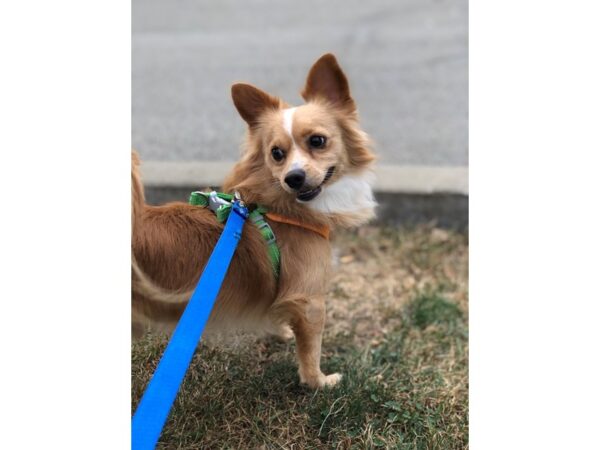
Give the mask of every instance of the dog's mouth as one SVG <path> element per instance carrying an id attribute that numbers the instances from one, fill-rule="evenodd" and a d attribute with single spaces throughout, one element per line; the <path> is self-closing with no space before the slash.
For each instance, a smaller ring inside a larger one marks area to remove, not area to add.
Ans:
<path id="1" fill-rule="evenodd" d="M 333 175 L 335 171 L 335 166 L 331 166 L 328 170 L 321 184 L 315 188 L 309 190 L 301 191 L 296 195 L 297 199 L 301 201 L 306 202 L 310 201 L 317 197 L 322 191 L 322 187 Z"/>

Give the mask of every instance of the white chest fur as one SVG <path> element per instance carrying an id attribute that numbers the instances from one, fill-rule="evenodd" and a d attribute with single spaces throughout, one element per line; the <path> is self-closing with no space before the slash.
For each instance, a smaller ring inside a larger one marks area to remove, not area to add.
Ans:
<path id="1" fill-rule="evenodd" d="M 374 198 L 372 190 L 373 174 L 369 171 L 365 171 L 357 174 L 348 174 L 335 182 L 324 186 L 320 195 L 313 200 L 307 203 L 307 206 L 317 211 L 328 214 L 340 214 L 363 215 L 367 213 L 371 213 L 377 205 Z"/>

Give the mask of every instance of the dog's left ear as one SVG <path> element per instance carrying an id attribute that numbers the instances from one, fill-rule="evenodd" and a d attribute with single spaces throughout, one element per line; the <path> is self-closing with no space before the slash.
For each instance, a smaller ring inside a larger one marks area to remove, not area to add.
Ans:
<path id="1" fill-rule="evenodd" d="M 310 69 L 305 86 L 301 94 L 305 101 L 309 101 L 316 98 L 320 98 L 328 101 L 336 106 L 346 108 L 351 110 L 355 110 L 355 105 L 350 93 L 348 81 L 346 77 L 333 54 L 329 53 L 319 58 Z"/>

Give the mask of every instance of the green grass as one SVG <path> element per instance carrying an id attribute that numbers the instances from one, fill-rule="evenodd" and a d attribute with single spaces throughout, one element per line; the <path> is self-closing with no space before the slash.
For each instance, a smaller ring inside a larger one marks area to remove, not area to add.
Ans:
<path id="1" fill-rule="evenodd" d="M 358 335 L 352 319 L 335 332 L 326 333 L 323 345 L 322 367 L 325 373 L 341 372 L 344 376 L 340 384 L 332 389 L 312 391 L 299 385 L 293 343 L 287 344 L 268 339 L 248 340 L 240 344 L 221 348 L 202 345 L 196 353 L 161 438 L 160 448 L 198 449 L 203 448 L 327 449 L 348 448 L 441 449 L 463 449 L 468 447 L 468 337 L 466 312 L 455 291 L 448 290 L 447 280 L 437 284 L 411 290 L 407 299 L 392 306 L 388 300 L 374 306 L 381 329 L 361 328 L 363 335 Z M 132 347 L 132 409 L 136 406 L 166 344 L 166 337 L 147 335 Z M 409 234 L 391 248 L 408 258 L 402 243 L 416 236 Z M 346 291 L 337 301 L 335 291 L 343 288 L 334 282 L 332 289 L 333 302 L 348 302 Z M 356 236 L 341 242 L 347 248 Z M 377 237 L 383 239 L 387 231 L 380 231 Z M 358 310 L 349 304 L 350 315 Z M 390 297 L 401 298 L 391 290 Z M 417 252 L 420 260 L 424 254 Z"/>

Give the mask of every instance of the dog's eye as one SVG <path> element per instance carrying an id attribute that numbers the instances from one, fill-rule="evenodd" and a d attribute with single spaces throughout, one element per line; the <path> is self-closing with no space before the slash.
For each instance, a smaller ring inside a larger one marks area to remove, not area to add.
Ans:
<path id="1" fill-rule="evenodd" d="M 274 147 L 271 149 L 271 153 L 274 160 L 278 162 L 283 160 L 285 156 L 285 152 L 280 148 L 278 147 Z"/>
<path id="2" fill-rule="evenodd" d="M 326 139 L 324 136 L 318 135 L 311 135 L 308 140 L 309 145 L 312 149 L 313 148 L 319 149 L 324 147 L 326 143 Z"/>

